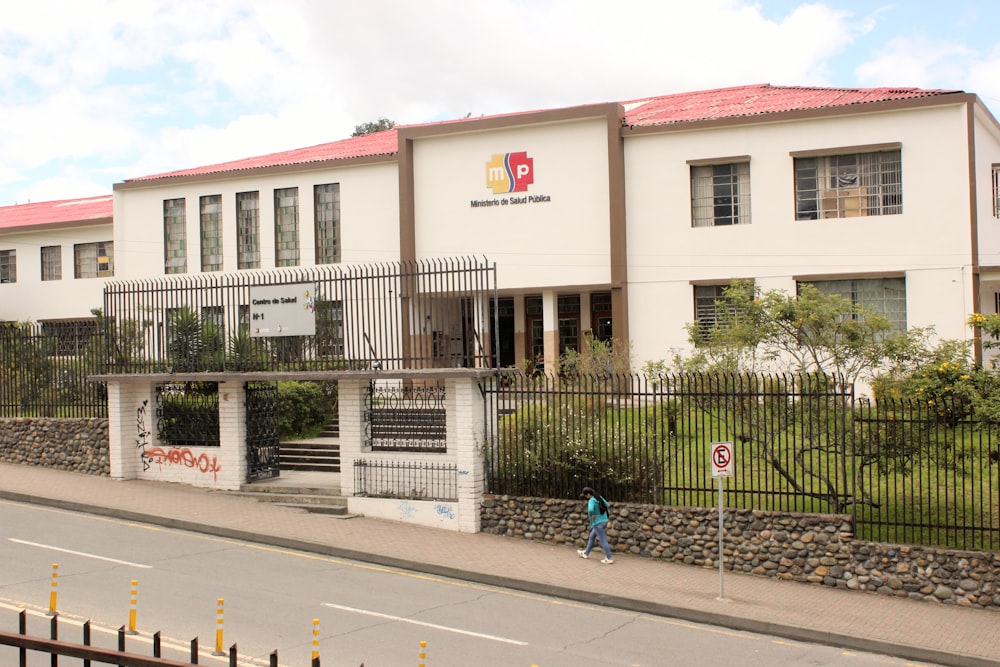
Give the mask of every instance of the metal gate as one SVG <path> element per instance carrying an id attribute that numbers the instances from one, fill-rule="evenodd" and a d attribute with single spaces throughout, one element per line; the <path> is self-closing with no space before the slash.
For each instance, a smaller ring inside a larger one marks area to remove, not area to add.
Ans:
<path id="1" fill-rule="evenodd" d="M 280 472 L 278 418 L 278 397 L 277 382 L 247 382 L 245 386 L 246 402 L 246 446 L 248 467 L 246 480 L 250 482 L 278 477 Z"/>

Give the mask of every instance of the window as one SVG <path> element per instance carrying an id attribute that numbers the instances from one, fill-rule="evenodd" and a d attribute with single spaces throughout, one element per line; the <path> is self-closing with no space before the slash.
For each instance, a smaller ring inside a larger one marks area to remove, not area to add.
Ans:
<path id="1" fill-rule="evenodd" d="M 844 280 L 806 281 L 822 293 L 839 295 L 848 300 L 853 304 L 883 315 L 889 320 L 894 331 L 904 332 L 907 328 L 906 315 L 906 299 L 905 278 L 848 279 Z"/>
<path id="2" fill-rule="evenodd" d="M 705 165 L 691 165 L 692 226 L 697 227 L 718 226 L 750 223 L 750 171 L 748 162 L 740 162 L 727 164 Z"/>
<path id="3" fill-rule="evenodd" d="M 901 150 L 894 150 L 838 155 L 794 158 L 794 171 L 796 195 L 796 220 L 857 217 L 862 216 L 902 214 Z"/>
<path id="4" fill-rule="evenodd" d="M 992 167 L 992 184 L 993 214 L 994 218 L 1000 219 L 1000 165 L 994 164 Z"/>
<path id="5" fill-rule="evenodd" d="M 114 273 L 113 266 L 113 241 L 100 242 L 74 245 L 75 271 L 75 278 L 80 279 L 86 278 L 113 277 Z"/>
<path id="6" fill-rule="evenodd" d="M 5 283 L 16 283 L 16 251 L 12 249 L 10 250 L 0 250 L 0 284 Z"/>
<path id="7" fill-rule="evenodd" d="M 164 233 L 164 274 L 176 274 L 185 273 L 187 269 L 186 262 L 186 203 L 184 198 L 164 200 L 163 205 Z"/>
<path id="8" fill-rule="evenodd" d="M 61 246 L 43 246 L 41 249 L 41 281 L 48 281 L 61 280 Z"/>
<path id="9" fill-rule="evenodd" d="M 201 272 L 221 271 L 223 267 L 222 246 L 221 195 L 200 196 L 200 230 L 201 252 Z"/>
<path id="10" fill-rule="evenodd" d="M 611 293 L 607 292 L 595 293 L 591 295 L 591 319 L 593 332 L 596 339 L 608 344 L 612 339 L 613 334 L 612 305 Z"/>
<path id="11" fill-rule="evenodd" d="M 236 195 L 237 223 L 237 237 L 238 269 L 255 269 L 260 267 L 259 232 L 259 191 L 239 193 Z"/>
<path id="12" fill-rule="evenodd" d="M 275 227 L 275 266 L 280 267 L 299 266 L 298 213 L 298 188 L 277 189 L 274 191 Z"/>
<path id="13" fill-rule="evenodd" d="M 580 325 L 580 295 L 559 295 L 557 299 L 559 347 L 560 356 L 568 350 L 579 351 Z"/>
<path id="14" fill-rule="evenodd" d="M 341 257 L 340 246 L 340 189 L 338 183 L 314 186 L 315 224 L 315 248 L 316 252 L 315 261 L 316 265 L 338 263 Z"/>
<path id="15" fill-rule="evenodd" d="M 702 340 L 707 340 L 712 330 L 722 325 L 734 313 L 726 313 L 724 302 L 726 291 L 733 285 L 727 284 L 719 285 L 694 285 L 694 296 L 695 320 L 698 326 L 699 336 Z M 754 290 L 754 282 L 748 281 L 739 285 L 750 291 Z"/>

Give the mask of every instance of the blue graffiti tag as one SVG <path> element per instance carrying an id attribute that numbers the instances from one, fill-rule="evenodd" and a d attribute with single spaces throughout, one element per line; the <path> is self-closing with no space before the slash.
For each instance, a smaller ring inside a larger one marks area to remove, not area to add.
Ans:
<path id="1" fill-rule="evenodd" d="M 435 511 L 440 515 L 445 517 L 449 519 L 455 519 L 454 511 L 451 506 L 439 504 L 435 506 Z"/>

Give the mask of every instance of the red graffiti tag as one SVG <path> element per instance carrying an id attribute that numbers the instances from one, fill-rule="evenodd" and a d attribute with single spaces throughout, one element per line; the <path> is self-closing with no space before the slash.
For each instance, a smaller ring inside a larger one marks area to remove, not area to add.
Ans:
<path id="1" fill-rule="evenodd" d="M 213 478 L 217 481 L 217 473 L 222 469 L 215 456 L 210 457 L 204 453 L 197 456 L 188 448 L 174 448 L 166 450 L 160 447 L 156 447 L 144 452 L 143 458 L 157 464 L 182 465 L 189 468 L 195 468 L 201 473 L 213 473 Z"/>

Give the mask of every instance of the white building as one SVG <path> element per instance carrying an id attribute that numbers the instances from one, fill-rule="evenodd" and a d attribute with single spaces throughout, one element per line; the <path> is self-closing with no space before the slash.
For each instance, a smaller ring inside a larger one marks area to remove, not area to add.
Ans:
<path id="1" fill-rule="evenodd" d="M 126 180 L 114 186 L 115 278 L 138 279 L 176 273 L 223 272 L 330 263 L 364 263 L 460 256 L 485 256 L 498 266 L 499 363 L 505 366 L 579 345 L 583 332 L 631 341 L 634 367 L 688 345 L 683 325 L 696 319 L 711 321 L 718 292 L 734 278 L 753 280 L 759 288 L 794 290 L 801 281 L 844 294 L 884 313 L 899 327 L 933 325 L 941 338 L 969 338 L 965 320 L 973 312 L 995 313 L 1000 287 L 1000 125 L 976 96 L 959 91 L 907 89 L 831 89 L 756 85 L 629 101 L 413 126 L 282 153 Z M 68 244 L 65 235 L 47 241 L 43 227 L 11 234 L 2 221 L 6 209 L 0 209 L 0 258 L 17 245 L 17 283 L 0 285 L 0 320 L 81 315 L 79 303 L 26 296 L 41 288 L 37 264 L 41 245 Z M 441 334 L 470 346 L 461 322 Z M 80 227 L 81 241 L 96 242 L 103 231 Z"/>
<path id="2" fill-rule="evenodd" d="M 115 275 L 112 220 L 113 196 L 105 195 L 92 198 L 32 203 L 0 208 L 0 322 L 69 320 L 92 319 L 91 310 L 102 306 L 104 279 Z"/>

